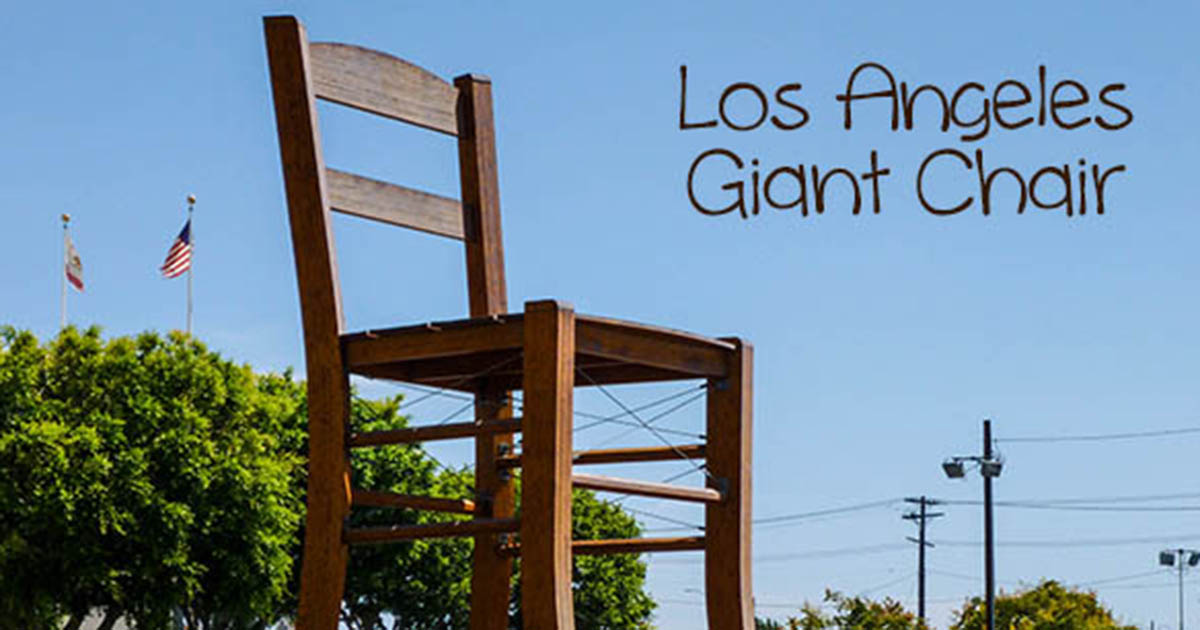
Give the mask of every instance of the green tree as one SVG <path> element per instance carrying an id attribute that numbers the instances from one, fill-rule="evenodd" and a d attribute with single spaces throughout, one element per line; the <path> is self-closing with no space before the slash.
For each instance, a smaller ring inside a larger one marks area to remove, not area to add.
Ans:
<path id="1" fill-rule="evenodd" d="M 1115 619 L 1111 611 L 1102 605 L 1094 592 L 1068 588 L 1053 580 L 1044 580 L 1035 586 L 1012 593 L 1001 592 L 996 598 L 995 609 L 995 628 L 1002 630 L 1135 630 L 1135 626 L 1122 624 Z M 985 627 L 985 604 L 982 598 L 976 597 L 967 601 L 961 610 L 956 613 L 956 619 L 950 630 L 980 630 Z"/>
<path id="2" fill-rule="evenodd" d="M 919 621 L 914 613 L 904 608 L 902 604 L 890 598 L 878 601 L 862 597 L 849 597 L 837 591 L 826 590 L 824 602 L 833 609 L 827 612 L 821 607 L 806 603 L 801 609 L 800 617 L 790 617 L 783 622 L 766 619 L 755 620 L 758 630 L 867 630 L 924 630 L 925 626 Z"/>
<path id="3" fill-rule="evenodd" d="M 304 386 L 289 375 L 260 375 L 220 357 L 189 336 L 148 334 L 102 341 L 98 329 L 68 329 L 43 346 L 30 334 L 0 328 L 0 629 L 77 628 L 88 613 L 101 611 L 107 628 L 121 616 L 146 629 L 169 627 L 174 615 L 182 615 L 191 628 L 230 630 L 261 628 L 295 611 L 296 561 L 300 551 L 306 443 Z M 470 539 L 446 539 L 353 549 L 343 617 L 349 626 L 360 630 L 465 629 L 469 608 Z M 644 592 L 645 565 L 635 556 L 581 557 L 576 564 L 576 608 L 582 630 L 633 630 L 646 628 L 654 604 Z M 353 465 L 357 487 L 436 496 L 470 496 L 473 481 L 468 471 L 442 469 L 417 445 L 355 450 Z M 632 537 L 640 533 L 636 521 L 620 509 L 585 492 L 575 494 L 576 538 Z M 397 428 L 407 425 L 397 397 L 376 401 L 354 399 L 351 422 L 357 431 Z M 416 523 L 458 517 L 405 510 L 355 509 L 350 524 Z"/>
<path id="4" fill-rule="evenodd" d="M 96 328 L 80 333 L 70 327 L 44 347 L 29 334 L 6 329 L 0 335 L 0 531 L 1 619 L 21 628 L 43 626 L 62 615 L 73 628 L 92 610 L 103 611 L 107 627 L 122 615 L 147 628 L 166 627 L 179 611 L 197 628 L 246 628 L 275 617 L 292 568 L 291 548 L 302 511 L 298 482 L 303 459 L 284 445 L 285 427 L 296 425 L 296 392 L 288 377 L 256 376 L 248 367 L 233 365 L 181 333 L 164 338 L 152 334 L 102 341 Z M 24 595 L 35 603 L 32 620 L 22 611 Z"/>

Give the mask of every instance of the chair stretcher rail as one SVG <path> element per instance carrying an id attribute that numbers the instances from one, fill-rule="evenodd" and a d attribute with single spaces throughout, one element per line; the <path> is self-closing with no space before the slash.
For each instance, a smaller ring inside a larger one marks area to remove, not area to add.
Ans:
<path id="1" fill-rule="evenodd" d="M 521 432 L 520 418 L 514 418 L 483 423 L 470 422 L 428 426 L 412 427 L 401 429 L 352 434 L 348 440 L 349 447 L 363 447 L 423 442 L 428 441 L 475 437 L 481 435 Z"/>
<path id="2" fill-rule="evenodd" d="M 474 501 L 467 499 L 456 499 L 420 496 L 358 489 L 353 489 L 352 494 L 352 504 L 357 507 L 407 508 L 411 509 L 466 514 L 474 514 L 476 510 L 476 505 Z"/>
<path id="3" fill-rule="evenodd" d="M 597 475 L 575 474 L 572 478 L 572 482 L 575 487 L 637 495 L 706 503 L 719 503 L 723 497 L 719 491 L 709 488 L 689 488 L 660 483 L 656 483 Z"/>
<path id="4" fill-rule="evenodd" d="M 609 539 L 605 540 L 577 540 L 572 542 L 572 554 L 577 555 L 601 555 L 703 550 L 705 545 L 704 537 L 677 537 L 670 538 Z M 520 557 L 520 544 L 510 544 L 498 547 L 498 553 L 507 557 Z"/>
<path id="5" fill-rule="evenodd" d="M 475 519 L 472 520 L 414 525 L 402 525 L 349 529 L 343 531 L 343 539 L 348 544 L 375 544 L 397 542 L 419 539 L 453 537 L 465 537 L 488 533 L 504 533 L 515 532 L 519 527 L 519 519 Z"/>
<path id="6" fill-rule="evenodd" d="M 703 459 L 705 455 L 705 445 L 699 444 L 674 446 L 587 450 L 576 451 L 573 456 L 573 465 L 589 465 L 665 461 L 674 461 L 682 459 Z M 502 469 L 520 467 L 522 457 L 518 454 L 497 458 L 497 466 Z"/>

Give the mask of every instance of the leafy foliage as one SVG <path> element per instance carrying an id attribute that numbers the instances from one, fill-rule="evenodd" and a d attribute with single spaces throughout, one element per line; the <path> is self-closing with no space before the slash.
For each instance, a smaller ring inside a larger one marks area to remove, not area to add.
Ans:
<path id="1" fill-rule="evenodd" d="M 255 376 L 249 368 L 224 361 L 197 342 L 177 333 L 165 339 L 149 334 L 103 342 L 96 328 L 81 333 L 70 327 L 44 348 L 29 334 L 4 329 L 0 349 L 0 542 L 0 618 L 19 627 L 38 627 L 62 614 L 77 620 L 94 608 L 135 620 L 140 627 L 164 627 L 178 610 L 205 627 L 250 627 L 258 620 L 273 618 L 292 569 L 291 546 L 303 511 L 298 489 L 303 460 L 287 438 L 299 426 L 297 387 L 287 376 Z M 36 602 L 30 619 L 23 600 Z"/>
<path id="2" fill-rule="evenodd" d="M 837 591 L 827 590 L 823 600 L 832 607 L 832 612 L 824 612 L 821 607 L 808 604 L 803 605 L 800 617 L 790 617 L 783 623 L 767 619 L 757 619 L 756 624 L 759 630 L 851 630 L 922 630 L 926 627 L 919 621 L 914 613 L 904 608 L 902 604 L 888 597 L 879 602 L 862 597 L 849 597 Z"/>
<path id="3" fill-rule="evenodd" d="M 228 630 L 262 628 L 294 612 L 307 443 L 305 389 L 289 375 L 261 375 L 224 359 L 182 333 L 102 340 L 97 329 L 67 329 L 44 346 L 28 333 L 0 327 L 0 629 L 77 628 L 89 612 L 101 611 L 108 626 L 120 616 L 143 628 L 166 628 L 180 615 L 189 627 Z M 468 626 L 471 539 L 445 539 L 352 549 L 342 620 L 356 630 L 458 630 Z M 580 630 L 642 630 L 655 606 L 644 591 L 645 565 L 637 556 L 580 557 L 575 574 L 577 620 Z M 356 450 L 353 469 L 357 487 L 413 494 L 452 497 L 471 496 L 473 481 L 469 471 L 440 468 L 418 445 Z M 617 507 L 584 492 L 575 494 L 575 538 L 633 537 L 640 533 L 636 521 Z M 356 430 L 394 429 L 407 425 L 397 397 L 376 401 L 354 399 L 351 420 Z M 407 510 L 355 509 L 351 525 L 421 523 L 459 517 Z"/>
<path id="4" fill-rule="evenodd" d="M 1053 580 L 1044 580 L 1036 586 L 1013 593 L 999 593 L 995 603 L 995 627 L 1010 630 L 1135 630 L 1135 626 L 1120 624 L 1109 610 L 1101 605 L 1095 593 L 1068 588 Z M 985 603 L 982 598 L 975 597 L 968 601 L 956 615 L 956 620 L 951 626 L 951 630 L 979 630 L 986 627 L 985 614 Z"/>

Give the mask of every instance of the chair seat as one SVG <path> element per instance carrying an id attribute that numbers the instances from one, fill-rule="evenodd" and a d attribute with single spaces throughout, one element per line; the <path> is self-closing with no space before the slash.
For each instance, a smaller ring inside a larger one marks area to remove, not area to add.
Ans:
<path id="1" fill-rule="evenodd" d="M 520 312 L 492 317 L 455 320 L 347 334 L 341 337 L 346 368 L 352 374 L 473 392 L 484 382 L 507 389 L 522 389 L 523 372 L 524 316 Z M 660 327 L 587 315 L 575 315 L 576 386 L 726 377 L 729 367 L 729 358 L 736 347 L 730 342 Z"/>

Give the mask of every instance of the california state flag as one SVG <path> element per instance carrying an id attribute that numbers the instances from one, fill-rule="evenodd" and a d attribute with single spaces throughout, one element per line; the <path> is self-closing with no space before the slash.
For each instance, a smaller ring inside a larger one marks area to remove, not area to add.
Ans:
<path id="1" fill-rule="evenodd" d="M 66 238 L 65 258 L 64 265 L 67 280 L 81 293 L 84 289 L 82 261 L 68 234 Z"/>

